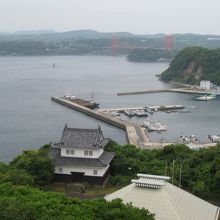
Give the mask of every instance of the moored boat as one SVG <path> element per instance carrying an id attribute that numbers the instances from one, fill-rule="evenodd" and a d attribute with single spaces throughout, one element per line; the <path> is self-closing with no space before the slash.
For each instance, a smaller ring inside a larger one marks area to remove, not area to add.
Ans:
<path id="1" fill-rule="evenodd" d="M 161 131 L 165 131 L 167 130 L 167 126 L 163 124 L 159 121 L 158 121 L 155 123 L 148 120 L 146 121 L 141 123 L 142 126 L 148 129 L 148 131 L 156 131 L 160 132 Z"/>
<path id="2" fill-rule="evenodd" d="M 69 93 L 68 91 L 65 96 L 63 98 L 71 101 L 75 103 L 91 109 L 94 109 L 99 108 L 99 103 L 96 102 L 92 96 L 92 99 L 88 101 L 89 100 L 84 100 L 76 97 L 76 96 L 71 95 L 70 91 Z"/>

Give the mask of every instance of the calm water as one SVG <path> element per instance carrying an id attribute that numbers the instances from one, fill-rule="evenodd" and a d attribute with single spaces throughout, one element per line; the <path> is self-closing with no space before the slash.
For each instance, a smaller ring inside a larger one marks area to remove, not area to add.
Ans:
<path id="1" fill-rule="evenodd" d="M 168 132 L 160 134 L 151 134 L 151 138 L 155 140 L 176 140 L 181 133 L 185 135 L 195 134 L 203 141 L 207 141 L 207 135 L 211 133 L 219 133 L 220 115 L 219 111 L 220 101 L 219 99 L 208 102 L 196 102 L 193 95 L 175 94 L 168 93 L 156 94 L 148 94 L 132 96 L 116 96 L 117 92 L 139 90 L 144 89 L 169 87 L 170 85 L 157 80 L 158 79 L 154 76 L 167 68 L 169 64 L 163 63 L 152 63 L 144 64 L 127 62 L 123 57 L 74 56 L 61 57 L 8 57 L 0 58 L 0 100 L 1 104 L 0 111 L 0 161 L 9 161 L 16 155 L 26 149 L 32 149 L 37 148 L 51 141 L 59 141 L 63 127 L 66 122 L 71 127 L 95 128 L 100 124 L 105 135 L 117 141 L 122 144 L 126 143 L 125 133 L 123 131 L 50 101 L 50 96 L 60 96 L 65 94 L 67 90 L 80 97 L 87 99 L 91 98 L 92 91 L 102 108 L 106 108 L 128 106 L 138 106 L 172 104 L 182 104 L 188 106 L 191 113 L 174 113 L 170 114 L 164 113 L 156 113 L 150 118 L 153 120 L 158 120 L 168 125 Z M 53 62 L 56 63 L 56 68 L 51 67 Z M 196 110 L 189 106 L 198 106 Z"/>

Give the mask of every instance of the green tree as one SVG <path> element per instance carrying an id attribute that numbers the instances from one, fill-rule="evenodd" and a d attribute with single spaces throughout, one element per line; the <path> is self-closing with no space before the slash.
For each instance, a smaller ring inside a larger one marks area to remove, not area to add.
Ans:
<path id="1" fill-rule="evenodd" d="M 20 170 L 13 168 L 8 171 L 8 172 L 3 175 L 2 176 L 0 182 L 4 183 L 5 182 L 10 182 L 15 185 L 34 185 L 34 181 L 32 176 L 24 170 Z"/>
<path id="2" fill-rule="evenodd" d="M 34 183 L 39 186 L 42 186 L 50 183 L 53 177 L 54 170 L 54 166 L 48 154 L 48 150 L 46 149 L 42 149 L 38 150 L 33 150 L 25 151 L 20 155 L 19 155 L 9 164 L 13 167 L 18 170 L 24 170 L 33 177 Z"/>
<path id="3" fill-rule="evenodd" d="M 124 205 L 121 200 L 115 200 L 111 202 L 108 202 L 103 199 L 101 200 L 82 200 L 73 198 L 69 198 L 57 193 L 45 192 L 34 188 L 23 186 L 14 186 L 11 184 L 0 184 L 0 207 L 1 219 L 16 220 L 26 220 L 53 219 L 58 220 L 63 219 L 80 220 L 78 219 L 87 220 L 95 220 L 99 219 L 106 220 L 132 220 L 136 219 L 141 220 L 153 220 L 154 218 L 152 214 L 150 214 L 148 210 L 136 208 L 130 205 Z"/>

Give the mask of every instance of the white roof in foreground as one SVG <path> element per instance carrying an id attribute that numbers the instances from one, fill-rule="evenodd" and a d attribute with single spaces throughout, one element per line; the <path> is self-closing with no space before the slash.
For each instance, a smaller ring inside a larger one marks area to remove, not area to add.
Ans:
<path id="1" fill-rule="evenodd" d="M 133 181 L 133 183 L 113 193 L 106 196 L 105 199 L 109 201 L 117 198 L 121 198 L 124 203 L 132 203 L 133 206 L 141 208 L 147 208 L 150 212 L 155 214 L 155 219 L 158 220 L 217 220 L 219 213 L 219 208 L 189 193 L 171 184 L 166 182 L 158 188 L 153 188 L 147 185 L 146 183 L 145 187 L 138 185 L 137 181 L 144 181 L 142 177 L 139 180 Z M 148 175 L 146 181 L 149 182 L 150 175 Z M 151 177 L 156 179 L 154 175 Z"/>

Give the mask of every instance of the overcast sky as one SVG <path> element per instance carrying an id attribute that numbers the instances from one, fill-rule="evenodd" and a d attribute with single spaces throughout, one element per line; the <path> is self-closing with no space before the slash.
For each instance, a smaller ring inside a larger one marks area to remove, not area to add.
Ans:
<path id="1" fill-rule="evenodd" d="M 66 31 L 78 29 L 92 29 L 105 32 L 122 31 L 126 31 L 141 34 L 166 33 L 201 33 L 220 34 L 219 21 L 220 23 L 220 0 L 0 0 L 0 31 L 34 30 L 41 29 L 53 29 L 57 31 Z"/>

